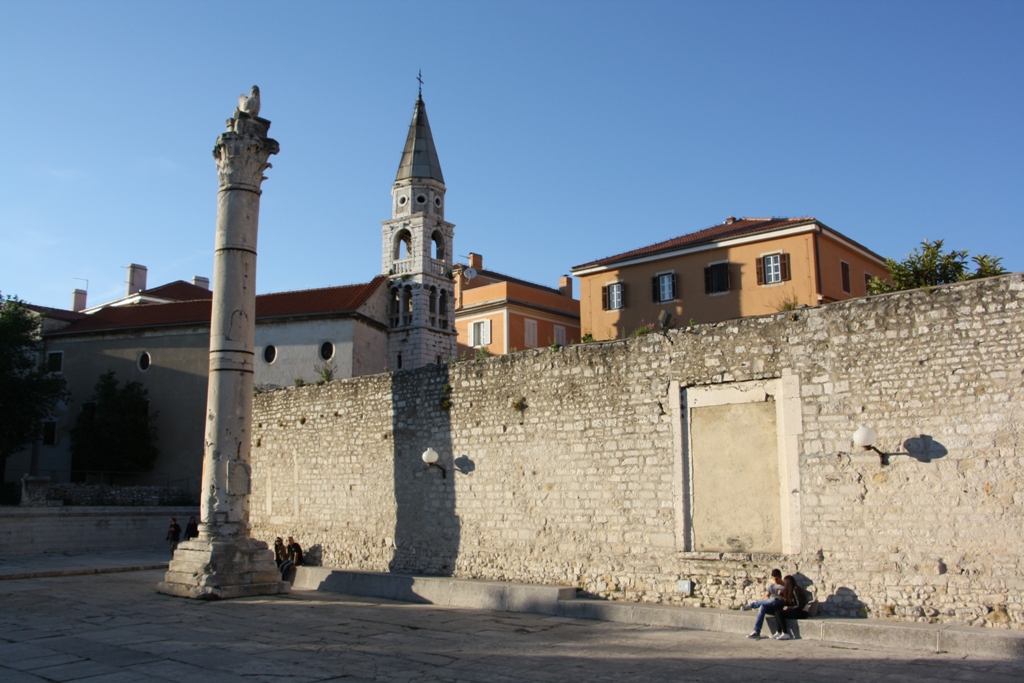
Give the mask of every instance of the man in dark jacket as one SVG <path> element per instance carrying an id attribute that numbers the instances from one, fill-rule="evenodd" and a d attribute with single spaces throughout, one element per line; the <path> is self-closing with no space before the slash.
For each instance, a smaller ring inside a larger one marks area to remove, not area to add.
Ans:
<path id="1" fill-rule="evenodd" d="M 182 531 L 175 518 L 171 517 L 170 520 L 170 526 L 165 539 L 170 544 L 172 557 L 179 543 Z"/>

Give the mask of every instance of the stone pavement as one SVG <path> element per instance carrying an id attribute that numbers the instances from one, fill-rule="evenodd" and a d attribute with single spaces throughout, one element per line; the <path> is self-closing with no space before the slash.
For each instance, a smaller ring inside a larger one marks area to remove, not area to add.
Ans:
<path id="1" fill-rule="evenodd" d="M 0 580 L 54 576 L 68 576 L 166 568 L 170 559 L 170 552 L 168 546 L 156 549 L 147 549 L 127 551 L 109 551 L 85 553 L 45 553 L 25 555 L 15 555 L 9 554 L 0 556 Z"/>
<path id="2" fill-rule="evenodd" d="M 514 683 L 530 681 L 834 681 L 976 681 L 1016 683 L 1024 679 L 1024 662 L 945 655 L 914 655 L 891 650 L 808 641 L 749 641 L 742 635 L 404 603 L 300 590 L 288 595 L 203 603 L 160 595 L 153 590 L 163 572 L 147 571 L 0 581 L 0 682 L 15 683 L 26 681 L 291 681 L 452 681 Z"/>

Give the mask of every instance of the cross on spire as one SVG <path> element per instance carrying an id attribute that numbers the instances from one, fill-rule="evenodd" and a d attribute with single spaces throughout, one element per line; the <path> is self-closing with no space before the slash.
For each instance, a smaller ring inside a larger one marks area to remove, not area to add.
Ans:
<path id="1" fill-rule="evenodd" d="M 422 84 L 423 86 L 422 72 L 420 69 L 418 72 L 417 80 L 419 83 L 419 90 L 418 94 L 421 99 L 422 96 Z"/>

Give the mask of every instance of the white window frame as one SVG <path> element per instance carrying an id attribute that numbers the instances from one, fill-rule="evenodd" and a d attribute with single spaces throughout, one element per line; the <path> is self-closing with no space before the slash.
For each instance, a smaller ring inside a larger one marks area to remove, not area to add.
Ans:
<path id="1" fill-rule="evenodd" d="M 477 320 L 470 323 L 470 346 L 477 348 L 487 346 L 491 343 L 491 321 L 488 319 Z"/>
<path id="2" fill-rule="evenodd" d="M 781 263 L 781 258 L 782 252 L 766 254 L 761 256 L 762 261 L 764 285 L 768 285 L 777 284 L 782 282 Z"/>
<path id="3" fill-rule="evenodd" d="M 608 311 L 623 309 L 622 290 L 622 281 L 618 281 L 607 284 L 608 300 Z"/>
<path id="4" fill-rule="evenodd" d="M 532 348 L 537 346 L 537 321 L 532 319 L 524 319 L 524 345 L 528 348 Z"/>
<path id="5" fill-rule="evenodd" d="M 675 271 L 667 271 L 655 274 L 658 279 L 658 283 L 659 303 L 663 302 L 672 301 L 677 298 L 673 287 Z"/>

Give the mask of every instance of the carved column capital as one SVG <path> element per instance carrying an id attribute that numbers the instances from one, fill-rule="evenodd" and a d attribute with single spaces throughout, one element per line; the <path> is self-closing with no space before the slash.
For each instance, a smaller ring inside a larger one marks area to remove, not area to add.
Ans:
<path id="1" fill-rule="evenodd" d="M 236 109 L 233 119 L 227 119 L 227 131 L 218 137 L 213 153 L 218 169 L 219 184 L 221 191 L 236 189 L 247 190 L 259 194 L 262 181 L 266 179 L 262 172 L 272 167 L 268 160 L 269 156 L 279 152 L 279 143 L 267 136 L 271 121 L 257 117 L 252 117 Z"/>

